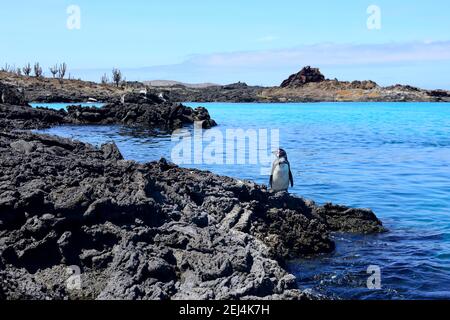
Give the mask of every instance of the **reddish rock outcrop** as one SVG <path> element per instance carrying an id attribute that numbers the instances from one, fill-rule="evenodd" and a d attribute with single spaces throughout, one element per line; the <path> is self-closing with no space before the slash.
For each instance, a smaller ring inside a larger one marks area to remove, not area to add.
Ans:
<path id="1" fill-rule="evenodd" d="M 325 81 L 325 77 L 320 71 L 318 68 L 311 68 L 310 66 L 306 66 L 299 72 L 290 76 L 289 78 L 282 82 L 281 87 L 285 88 L 288 87 L 298 87 L 308 83 Z"/>

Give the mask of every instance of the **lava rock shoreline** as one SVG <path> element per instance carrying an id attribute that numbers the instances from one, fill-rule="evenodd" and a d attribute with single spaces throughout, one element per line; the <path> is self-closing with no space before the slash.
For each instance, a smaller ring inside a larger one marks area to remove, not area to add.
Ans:
<path id="1" fill-rule="evenodd" d="M 180 168 L 164 160 L 143 164 L 125 160 L 115 144 L 105 144 L 98 148 L 88 144 L 58 137 L 16 130 L 46 127 L 59 124 L 114 123 L 134 125 L 178 127 L 197 119 L 215 125 L 205 109 L 194 110 L 175 106 L 176 113 L 158 113 L 153 110 L 174 110 L 172 103 L 140 101 L 140 96 L 131 101 L 119 102 L 100 109 L 72 107 L 67 112 L 32 108 L 25 105 L 0 104 L 0 260 L 0 299 L 134 299 L 318 299 L 325 298 L 297 288 L 295 277 L 284 269 L 286 260 L 309 254 L 328 253 L 334 250 L 331 232 L 376 233 L 386 230 L 372 211 L 328 204 L 323 206 L 285 193 L 271 193 L 263 186 L 197 170 Z M 67 282 L 71 275 L 68 266 L 76 266 L 81 273 L 81 290 L 69 288 Z"/>

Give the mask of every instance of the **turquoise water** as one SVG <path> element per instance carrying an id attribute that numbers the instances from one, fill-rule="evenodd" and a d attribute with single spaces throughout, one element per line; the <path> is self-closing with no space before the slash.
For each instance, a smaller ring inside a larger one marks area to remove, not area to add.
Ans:
<path id="1" fill-rule="evenodd" d="M 57 110 L 65 109 L 69 106 L 74 105 L 85 107 L 94 107 L 99 108 L 103 106 L 104 105 L 103 103 L 95 102 L 85 102 L 83 103 L 30 103 L 31 106 L 35 108 L 39 107 L 52 109 Z"/>
<path id="2" fill-rule="evenodd" d="M 291 192 L 313 199 L 318 203 L 331 202 L 373 209 L 391 232 L 385 234 L 365 236 L 336 235 L 337 249 L 333 254 L 293 261 L 289 265 L 290 271 L 297 275 L 300 286 L 318 292 L 349 299 L 429 299 L 450 298 L 450 104 L 424 103 L 330 103 L 308 104 L 250 104 L 202 103 L 218 123 L 221 131 L 237 128 L 248 129 L 279 129 L 281 146 L 288 152 L 296 184 Z M 96 144 L 114 140 L 126 158 L 141 161 L 157 160 L 161 157 L 171 158 L 171 151 L 175 144 L 166 133 L 155 135 L 147 131 L 116 126 L 91 126 L 87 127 L 65 126 L 49 129 L 44 132 L 73 138 Z M 261 175 L 261 165 L 220 165 L 192 164 L 184 166 L 211 170 L 216 173 L 267 184 L 268 177 Z M 381 290 L 371 290 L 366 287 L 368 265 L 378 265 L 381 269 Z M 190 103 L 194 107 L 200 104 Z"/>

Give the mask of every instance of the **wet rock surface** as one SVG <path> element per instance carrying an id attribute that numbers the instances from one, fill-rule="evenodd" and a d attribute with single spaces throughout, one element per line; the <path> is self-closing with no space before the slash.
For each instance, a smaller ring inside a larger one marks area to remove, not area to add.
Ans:
<path id="1" fill-rule="evenodd" d="M 229 299 L 308 299 L 321 298 L 297 289 L 295 278 L 283 269 L 284 260 L 306 254 L 329 252 L 335 247 L 329 235 L 334 231 L 357 232 L 380 232 L 384 230 L 380 222 L 371 211 L 331 205 L 317 206 L 312 202 L 283 193 L 272 194 L 263 186 L 196 170 L 182 169 L 165 161 L 142 164 L 124 160 L 115 144 L 104 145 L 97 149 L 91 145 L 51 136 L 1 130 L 0 135 L 0 262 L 0 299 Z M 77 266 L 81 273 L 81 290 L 67 285 L 71 275 L 69 266 Z"/>

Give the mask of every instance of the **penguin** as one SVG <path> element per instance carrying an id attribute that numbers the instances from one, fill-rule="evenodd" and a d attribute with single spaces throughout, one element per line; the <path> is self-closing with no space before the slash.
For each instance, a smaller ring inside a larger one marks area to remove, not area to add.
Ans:
<path id="1" fill-rule="evenodd" d="M 283 191 L 287 191 L 289 187 L 289 183 L 293 188 L 294 184 L 293 177 L 287 155 L 286 151 L 282 149 L 278 149 L 278 150 L 274 152 L 277 158 L 274 162 L 272 168 L 270 179 L 270 186 L 272 191 L 277 192 Z"/>

